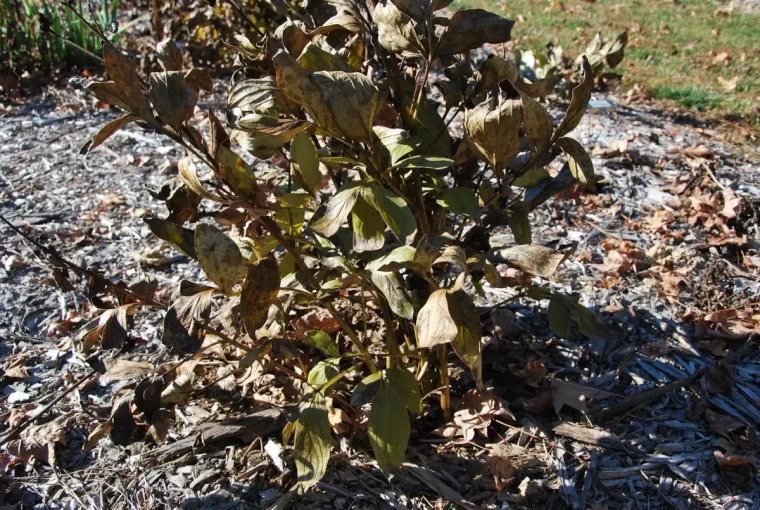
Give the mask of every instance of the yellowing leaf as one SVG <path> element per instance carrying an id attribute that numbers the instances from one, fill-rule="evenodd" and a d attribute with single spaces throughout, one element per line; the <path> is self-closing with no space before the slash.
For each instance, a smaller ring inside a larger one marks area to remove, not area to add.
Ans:
<path id="1" fill-rule="evenodd" d="M 218 202 L 224 202 L 220 197 L 207 191 L 200 181 L 197 175 L 197 168 L 190 157 L 184 157 L 178 163 L 178 169 L 180 177 L 185 185 L 196 194 L 207 199 Z"/>
<path id="2" fill-rule="evenodd" d="M 551 145 L 551 141 L 553 128 L 552 123 L 552 118 L 548 111 L 541 106 L 540 104 L 523 92 L 520 93 L 523 109 L 523 122 L 526 135 L 531 139 L 536 149 L 537 154 L 541 154 L 547 150 Z"/>
<path id="3" fill-rule="evenodd" d="M 561 147 L 567 156 L 570 170 L 576 181 L 590 191 L 596 191 L 594 166 L 591 158 L 580 143 L 573 139 L 568 137 L 563 137 L 556 140 L 557 145 Z"/>
<path id="4" fill-rule="evenodd" d="M 448 343 L 452 341 L 457 337 L 458 331 L 457 325 L 450 313 L 446 289 L 440 289 L 435 291 L 429 296 L 427 301 L 418 314 L 416 324 L 418 339 L 418 347 L 423 348 L 430 348 L 436 345 Z"/>
<path id="5" fill-rule="evenodd" d="M 389 0 L 380 0 L 376 5 L 372 15 L 373 20 L 378 28 L 378 39 L 381 46 L 387 50 L 393 52 L 398 52 L 410 55 L 422 54 L 422 46 L 415 30 L 415 24 L 412 19 L 400 10 Z"/>
<path id="6" fill-rule="evenodd" d="M 322 100 L 332 117 L 335 125 L 340 133 L 347 139 L 359 142 L 370 142 L 375 117 L 382 107 L 381 95 L 379 90 L 371 79 L 360 73 L 337 72 L 318 72 L 311 75 L 311 80 L 321 92 Z"/>
<path id="7" fill-rule="evenodd" d="M 456 337 L 452 341 L 452 348 L 460 359 L 470 368 L 478 387 L 483 389 L 482 374 L 482 364 L 481 347 L 482 327 L 480 317 L 474 304 L 464 290 L 460 289 L 448 294 L 447 298 L 451 316 L 458 328 Z"/>
<path id="8" fill-rule="evenodd" d="M 498 175 L 502 175 L 504 170 L 510 165 L 519 152 L 519 133 L 523 118 L 522 103 L 518 100 L 505 100 L 501 105 L 496 107 L 490 102 L 483 103 L 466 112 L 465 119 L 465 129 L 468 141 L 476 154 L 491 166 Z"/>
<path id="9" fill-rule="evenodd" d="M 402 463 L 404 458 L 410 434 L 409 418 L 402 398 L 397 395 L 392 386 L 385 381 L 382 380 L 372 401 L 367 424 L 367 431 L 376 460 L 380 468 L 385 471 Z"/>
<path id="10" fill-rule="evenodd" d="M 198 258 L 199 264 L 211 281 L 218 285 L 221 291 L 226 294 L 230 294 L 235 286 L 243 277 L 246 273 L 245 260 L 235 242 L 221 231 L 213 226 L 205 224 L 199 224 L 196 229 L 195 236 L 195 248 Z"/>
<path id="11" fill-rule="evenodd" d="M 151 216 L 147 216 L 143 219 L 154 235 L 167 242 L 182 253 L 193 259 L 198 259 L 195 248 L 195 233 L 191 230 L 182 227 L 166 220 Z"/>
<path id="12" fill-rule="evenodd" d="M 312 194 L 321 188 L 322 175 L 319 169 L 319 162 L 316 148 L 310 136 L 306 133 L 301 133 L 292 140 L 290 148 L 290 154 L 293 167 L 304 188 Z"/>
<path id="13" fill-rule="evenodd" d="M 296 468 L 299 485 L 306 489 L 314 485 L 324 476 L 330 456 L 331 440 L 329 419 L 325 399 L 320 393 L 316 393 L 308 402 L 301 412 L 295 428 L 294 448 Z"/>
<path id="14" fill-rule="evenodd" d="M 349 10 L 343 9 L 330 18 L 310 33 L 313 35 L 319 35 L 328 33 L 337 30 L 346 30 L 353 33 L 359 33 L 363 31 L 362 23 Z"/>
<path id="15" fill-rule="evenodd" d="M 354 250 L 359 253 L 367 251 L 372 251 L 381 249 L 385 242 L 384 231 L 385 233 L 385 223 L 381 214 L 363 198 L 359 197 L 352 211 L 352 222 L 354 234 L 353 242 Z"/>
<path id="16" fill-rule="evenodd" d="M 279 290 L 281 282 L 277 261 L 270 256 L 255 262 L 248 267 L 240 299 L 240 313 L 247 332 L 252 338 L 256 338 L 256 331 L 265 325 L 270 306 L 275 303 Z"/>
<path id="17" fill-rule="evenodd" d="M 340 357 L 338 346 L 334 339 L 325 332 L 314 330 L 306 333 L 306 338 L 309 343 L 318 349 L 324 354 L 329 357 Z"/>
<path id="18" fill-rule="evenodd" d="M 345 59 L 337 54 L 329 52 L 315 44 L 309 43 L 300 55 L 297 61 L 305 71 L 312 73 L 320 71 L 342 71 L 347 72 L 352 70 Z"/>
<path id="19" fill-rule="evenodd" d="M 517 268 L 525 272 L 542 277 L 547 277 L 556 272 L 560 265 L 567 257 L 568 253 L 559 252 L 540 245 L 531 244 L 516 246 L 496 251 L 488 258 L 495 262 L 504 262 Z"/>
<path id="20" fill-rule="evenodd" d="M 115 133 L 126 125 L 139 119 L 138 115 L 128 114 L 109 122 L 102 127 L 96 135 L 85 143 L 80 150 L 80 154 L 85 155 L 103 143 Z"/>
<path id="21" fill-rule="evenodd" d="M 577 127 L 586 111 L 587 106 L 591 97 L 594 81 L 594 74 L 588 61 L 584 56 L 582 60 L 583 78 L 581 83 L 573 89 L 570 104 L 564 118 L 556 130 L 553 136 L 553 141 L 568 134 Z"/>
<path id="22" fill-rule="evenodd" d="M 240 198 L 247 200 L 254 204 L 258 204 L 260 199 L 258 192 L 258 186 L 255 174 L 253 168 L 235 153 L 223 145 L 218 147 L 215 158 L 219 165 L 220 174 L 223 180 L 227 182 Z"/>

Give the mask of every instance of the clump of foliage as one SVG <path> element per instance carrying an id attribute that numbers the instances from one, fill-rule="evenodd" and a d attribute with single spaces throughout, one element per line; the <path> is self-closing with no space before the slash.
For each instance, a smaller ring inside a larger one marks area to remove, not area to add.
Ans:
<path id="1" fill-rule="evenodd" d="M 46 70 L 59 63 L 67 61 L 74 63 L 85 62 L 83 52 L 98 52 L 100 48 L 100 36 L 89 29 L 83 17 L 91 15 L 93 22 L 103 27 L 109 27 L 115 18 L 120 0 L 104 0 L 96 5 L 77 0 L 69 2 L 65 9 L 58 0 L 1 0 L 0 5 L 0 66 L 15 72 L 29 71 L 39 67 Z"/>
<path id="2" fill-rule="evenodd" d="M 545 278 L 554 274 L 569 253 L 532 243 L 529 213 L 563 190 L 576 184 L 592 192 L 596 185 L 591 159 L 579 142 L 569 136 L 584 115 L 594 81 L 591 65 L 584 58 L 582 79 L 574 89 L 565 116 L 556 126 L 539 99 L 553 91 L 550 80 L 524 81 L 515 63 L 493 54 L 475 70 L 468 56 L 471 50 L 510 40 L 513 21 L 479 9 L 459 10 L 450 19 L 439 16 L 449 0 L 349 1 L 318 27 L 289 19 L 268 36 L 239 35 L 234 39 L 238 56 L 223 116 L 195 109 L 201 90 L 211 90 L 211 76 L 198 69 L 184 69 L 179 49 L 168 39 L 156 48 L 163 70 L 142 78 L 135 64 L 105 39 L 102 52 L 110 81 L 90 83 L 87 88 L 100 100 L 122 108 L 126 114 L 103 127 L 81 151 L 87 153 L 129 122 L 177 141 L 188 153 L 179 163 L 179 177 L 156 194 L 165 199 L 170 216 L 145 218 L 153 233 L 199 264 L 212 284 L 181 282 L 169 306 L 154 300 L 155 283 L 116 287 L 118 302 L 106 300 L 97 285 L 92 292 L 103 306 L 112 303 L 97 325 L 80 334 L 80 348 L 87 352 L 123 346 L 131 315 L 143 307 L 166 308 L 162 341 L 173 352 L 192 354 L 220 341 L 242 349 L 240 369 L 258 363 L 304 380 L 296 414 L 283 432 L 284 444 L 292 440 L 299 482 L 308 488 L 325 474 L 332 441 L 327 406 L 330 395 L 350 391 L 350 406 L 367 408 L 367 434 L 379 466 L 386 471 L 402 462 L 410 434 L 409 413 L 436 412 L 421 396 L 438 388 L 443 418 L 450 416 L 449 352 L 453 352 L 469 369 L 472 385 L 482 389 L 481 320 L 473 296 L 489 287 L 512 285 L 495 267 L 503 262 L 526 274 Z M 151 424 L 166 418 L 165 410 L 189 397 L 193 376 L 183 371 L 170 383 L 170 370 L 162 376 L 147 376 L 114 406 L 113 420 L 131 420 L 133 411 Z M 575 328 L 595 339 L 609 336 L 601 320 L 569 296 L 551 293 L 522 278 L 522 295 L 549 302 L 549 323 L 558 335 L 569 336 Z M 491 250 L 489 234 L 501 225 L 512 229 L 515 245 Z M 291 319 L 309 308 L 315 313 L 302 331 Z M 558 157 L 566 158 L 562 170 L 552 177 L 545 168 Z M 201 114 L 209 121 L 206 135 L 189 122 Z M 462 114 L 464 134 L 456 134 L 451 122 Z M 253 167 L 239 151 L 267 161 Z M 122 426 L 111 428 L 113 439 L 124 442 Z M 216 226 L 198 219 L 212 216 Z M 199 215 L 201 203 L 212 210 Z M 348 385 L 360 373 L 361 383 Z M 435 85 L 443 94 L 430 94 Z"/>
<path id="3" fill-rule="evenodd" d="M 583 72 L 583 65 L 584 57 L 588 62 L 597 80 L 597 86 L 602 87 L 621 78 L 614 70 L 623 60 L 628 40 L 627 32 L 623 32 L 613 39 L 604 40 L 601 33 L 597 33 L 587 46 L 585 52 L 574 61 L 565 55 L 562 47 L 552 44 L 547 44 L 543 54 L 536 54 L 532 51 L 517 51 L 516 55 L 520 76 L 530 81 L 554 79 L 556 88 L 562 93 L 569 92 L 577 75 Z"/>

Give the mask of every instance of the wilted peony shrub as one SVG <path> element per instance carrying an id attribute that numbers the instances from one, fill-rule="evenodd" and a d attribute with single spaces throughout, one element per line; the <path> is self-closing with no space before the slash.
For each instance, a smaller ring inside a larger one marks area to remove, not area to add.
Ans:
<path id="1" fill-rule="evenodd" d="M 450 411 L 447 359 L 451 350 L 470 370 L 473 385 L 482 388 L 481 321 L 472 294 L 509 284 L 495 266 L 503 262 L 530 276 L 549 277 L 569 254 L 533 243 L 528 214 L 559 192 L 576 184 L 593 192 L 596 183 L 591 159 L 579 142 L 568 136 L 584 116 L 594 79 L 588 60 L 565 114 L 557 126 L 539 99 L 552 92 L 552 80 L 525 81 L 514 63 L 493 53 L 475 69 L 468 55 L 473 50 L 510 40 L 513 21 L 479 9 L 457 11 L 450 19 L 439 14 L 451 1 L 343 1 L 334 15 L 318 26 L 308 26 L 307 19 L 286 22 L 268 36 L 240 35 L 234 41 L 238 55 L 224 112 L 200 112 L 196 107 L 199 94 L 212 89 L 212 78 L 200 69 L 183 69 L 181 53 L 170 39 L 157 45 L 163 70 L 141 78 L 133 62 L 104 40 L 103 59 L 111 81 L 89 84 L 90 93 L 126 112 L 105 126 L 82 150 L 86 154 L 130 121 L 175 141 L 187 151 L 179 166 L 180 180 L 162 190 L 170 215 L 145 219 L 153 233 L 199 264 L 211 283 L 182 282 L 169 306 L 155 301 L 151 287 L 134 287 L 120 306 L 106 311 L 97 327 L 80 335 L 82 350 L 110 348 L 121 342 L 131 314 L 140 307 L 166 307 L 162 343 L 177 353 L 194 354 L 210 343 L 223 341 L 240 349 L 240 369 L 264 359 L 304 380 L 297 416 L 282 432 L 285 444 L 292 440 L 299 481 L 306 488 L 324 476 L 332 444 L 326 398 L 350 391 L 350 406 L 366 406 L 366 431 L 379 466 L 386 471 L 402 462 L 410 434 L 409 415 L 425 411 L 422 395 L 438 388 L 444 419 Z M 549 323 L 558 335 L 569 336 L 575 326 L 590 337 L 605 338 L 608 332 L 596 316 L 568 296 L 554 295 L 522 278 L 523 295 L 549 301 Z M 170 384 L 155 378 L 142 381 L 127 409 L 151 419 L 188 396 L 193 379 L 183 372 Z M 322 328 L 304 331 L 292 321 L 295 307 L 319 310 Z M 514 233 L 515 245 L 506 249 L 490 249 L 489 233 L 504 226 Z M 201 202 L 211 209 L 216 225 L 198 221 Z M 559 156 L 567 160 L 559 174 L 551 176 L 545 168 Z M 209 120 L 205 134 L 188 123 L 199 115 Z M 365 377 L 352 389 L 346 383 L 358 373 Z M 289 342 L 290 356 L 281 356 L 283 341 Z M 454 118 L 463 118 L 463 129 L 454 129 Z M 253 166 L 244 151 L 261 161 Z"/>

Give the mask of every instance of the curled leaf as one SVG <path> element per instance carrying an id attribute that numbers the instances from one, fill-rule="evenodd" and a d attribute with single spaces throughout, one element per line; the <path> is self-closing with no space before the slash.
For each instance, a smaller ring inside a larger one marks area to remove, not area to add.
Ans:
<path id="1" fill-rule="evenodd" d="M 573 139 L 568 137 L 563 137 L 556 140 L 557 145 L 561 147 L 567 156 L 569 169 L 576 181 L 590 191 L 596 191 L 595 178 L 595 173 L 592 159 L 580 143 Z"/>
<path id="2" fill-rule="evenodd" d="M 585 56 L 582 60 L 583 78 L 580 84 L 573 89 L 570 104 L 564 118 L 556 130 L 553 136 L 553 141 L 568 134 L 577 127 L 586 111 L 587 106 L 591 97 L 594 80 L 593 72 L 589 63 Z"/>
<path id="3" fill-rule="evenodd" d="M 465 119 L 465 129 L 468 141 L 476 154 L 493 167 L 498 176 L 510 165 L 519 152 L 519 133 L 523 118 L 522 102 L 518 100 L 505 100 L 502 104 L 495 107 L 492 102 L 483 103 L 466 112 Z"/>

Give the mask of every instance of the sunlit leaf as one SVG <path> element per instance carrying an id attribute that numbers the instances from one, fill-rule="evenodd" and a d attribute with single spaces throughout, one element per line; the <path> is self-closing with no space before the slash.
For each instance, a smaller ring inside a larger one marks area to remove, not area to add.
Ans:
<path id="1" fill-rule="evenodd" d="M 433 292 L 429 297 L 427 301 L 418 314 L 416 323 L 418 339 L 418 347 L 423 348 L 430 348 L 436 345 L 448 343 L 452 341 L 457 337 L 458 331 L 457 325 L 451 315 L 449 308 L 446 289 L 440 289 Z"/>
<path id="2" fill-rule="evenodd" d="M 593 163 L 591 158 L 581 144 L 572 138 L 567 137 L 563 137 L 556 140 L 557 145 L 561 147 L 565 153 L 568 159 L 568 164 L 571 172 L 576 181 L 590 191 L 596 191 L 595 174 Z"/>
<path id="3" fill-rule="evenodd" d="M 499 106 L 491 102 L 485 102 L 466 112 L 465 117 L 465 129 L 468 141 L 476 154 L 492 167 L 499 176 L 512 163 L 519 151 L 519 133 L 523 116 L 521 100 L 505 100 Z"/>
<path id="4" fill-rule="evenodd" d="M 226 294 L 230 294 L 234 286 L 242 279 L 246 272 L 245 260 L 235 242 L 220 230 L 208 224 L 199 224 L 196 229 L 195 236 L 195 248 L 198 258 L 199 264 L 211 281 L 218 285 L 221 291 Z"/>
<path id="5" fill-rule="evenodd" d="M 255 338 L 256 331 L 265 325 L 269 308 L 276 300 L 279 290 L 281 281 L 277 262 L 274 257 L 270 256 L 253 263 L 247 267 L 246 275 L 240 299 L 240 314 L 249 336 Z"/>
<path id="6" fill-rule="evenodd" d="M 541 245 L 529 244 L 531 245 L 521 245 L 495 251 L 491 258 L 493 261 L 506 263 L 530 274 L 542 277 L 547 277 L 555 273 L 561 264 L 567 257 L 569 253 L 557 251 Z"/>
<path id="7" fill-rule="evenodd" d="M 86 155 L 91 151 L 105 142 L 109 138 L 119 130 L 132 122 L 139 120 L 138 116 L 132 114 L 128 114 L 109 122 L 102 127 L 95 136 L 94 136 L 83 145 L 80 150 L 80 154 Z"/>
<path id="8" fill-rule="evenodd" d="M 416 221 L 409 205 L 401 198 L 382 187 L 376 185 L 363 188 L 363 198 L 378 211 L 387 225 L 396 236 L 402 240 L 414 232 L 417 228 Z"/>
<path id="9" fill-rule="evenodd" d="M 412 320 L 414 315 L 414 308 L 407 290 L 407 286 L 397 272 L 375 271 L 371 271 L 371 280 L 376 287 L 380 290 L 388 302 L 391 309 L 395 314 L 408 320 Z"/>
<path id="10" fill-rule="evenodd" d="M 306 338 L 309 343 L 318 349 L 324 354 L 329 357 L 336 357 L 340 356 L 338 346 L 335 340 L 329 335 L 321 331 L 314 330 L 306 333 Z"/>
<path id="11" fill-rule="evenodd" d="M 523 109 L 523 122 L 526 135 L 530 138 L 534 145 L 538 154 L 540 154 L 547 150 L 551 145 L 551 141 L 553 128 L 551 115 L 540 104 L 523 92 L 520 93 Z"/>
<path id="12" fill-rule="evenodd" d="M 339 229 L 349 216 L 364 188 L 356 185 L 352 185 L 345 188 L 328 200 L 326 210 L 322 217 L 312 223 L 311 228 L 325 236 L 330 237 L 336 234 Z"/>
<path id="13" fill-rule="evenodd" d="M 583 76 L 582 82 L 572 90 L 572 94 L 571 101 L 564 118 L 554 133 L 553 140 L 556 140 L 568 134 L 577 127 L 586 111 L 588 103 L 591 97 L 594 81 L 594 74 L 588 61 L 584 56 L 582 60 Z"/>
<path id="14" fill-rule="evenodd" d="M 385 242 L 385 223 L 381 214 L 363 198 L 360 196 L 357 200 L 352 210 L 353 242 L 354 251 L 361 253 L 361 252 L 378 250 L 382 248 Z"/>
<path id="15" fill-rule="evenodd" d="M 193 259 L 198 259 L 195 247 L 195 232 L 165 220 L 152 216 L 146 216 L 143 219 L 154 235 L 167 242 L 182 253 Z"/>
<path id="16" fill-rule="evenodd" d="M 397 169 L 425 169 L 440 170 L 448 168 L 452 165 L 453 161 L 452 159 L 433 156 L 414 156 L 397 162 L 393 167 Z"/>
<path id="17" fill-rule="evenodd" d="M 296 469 L 299 483 L 304 489 L 311 487 L 321 479 L 326 471 L 330 455 L 331 443 L 330 427 L 328 413 L 324 397 L 320 393 L 316 393 L 308 402 L 301 411 L 295 430 L 294 448 Z"/>

